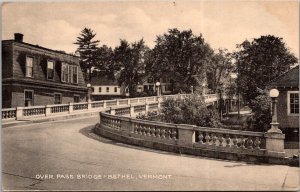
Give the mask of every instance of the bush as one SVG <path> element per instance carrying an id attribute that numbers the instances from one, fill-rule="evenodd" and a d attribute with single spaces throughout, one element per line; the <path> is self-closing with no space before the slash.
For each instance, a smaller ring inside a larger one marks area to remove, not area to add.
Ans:
<path id="1" fill-rule="evenodd" d="M 219 118 L 215 110 L 207 108 L 203 98 L 200 98 L 195 96 L 193 97 L 187 98 L 183 100 L 169 99 L 168 99 L 162 104 L 162 108 L 163 118 L 165 122 L 180 124 L 191 124 L 199 126 L 208 127 L 217 127 L 221 125 Z"/>
<path id="2" fill-rule="evenodd" d="M 251 108 L 254 114 L 252 120 L 253 129 L 256 131 L 266 131 L 270 128 L 270 124 L 272 120 L 271 111 L 271 100 L 269 96 L 265 95 L 259 95 L 253 100 L 251 100 L 250 104 L 250 108 Z"/>

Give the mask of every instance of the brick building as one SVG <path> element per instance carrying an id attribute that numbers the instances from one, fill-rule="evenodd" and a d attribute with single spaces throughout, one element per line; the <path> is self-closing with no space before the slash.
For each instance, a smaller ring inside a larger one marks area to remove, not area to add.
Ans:
<path id="1" fill-rule="evenodd" d="M 299 140 L 299 65 L 298 65 L 279 77 L 272 81 L 270 88 L 275 88 L 279 90 L 278 102 L 277 103 L 277 111 L 279 127 L 285 133 L 288 140 L 292 139 L 293 140 Z"/>
<path id="2" fill-rule="evenodd" d="M 79 57 L 67 54 L 62 51 L 57 51 L 23 42 L 23 34 L 15 33 L 15 40 L 6 40 L 2 41 L 2 106 L 3 108 L 39 105 L 58 104 L 72 102 L 81 102 L 86 100 L 87 89 L 79 63 Z"/>

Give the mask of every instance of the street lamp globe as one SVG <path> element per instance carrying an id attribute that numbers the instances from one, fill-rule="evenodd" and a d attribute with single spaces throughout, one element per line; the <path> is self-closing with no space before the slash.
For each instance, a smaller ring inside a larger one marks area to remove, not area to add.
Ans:
<path id="1" fill-rule="evenodd" d="M 89 84 L 88 82 L 87 87 L 90 88 L 91 86 L 90 82 Z"/>
<path id="2" fill-rule="evenodd" d="M 269 96 L 272 98 L 277 98 L 279 94 L 279 91 L 276 89 L 271 89 L 269 93 Z"/>
<path id="3" fill-rule="evenodd" d="M 231 73 L 231 75 L 230 75 L 232 79 L 236 79 L 237 78 L 237 74 L 235 73 Z"/>
<path id="4" fill-rule="evenodd" d="M 155 84 L 157 87 L 160 86 L 160 82 L 156 82 L 156 84 Z"/>

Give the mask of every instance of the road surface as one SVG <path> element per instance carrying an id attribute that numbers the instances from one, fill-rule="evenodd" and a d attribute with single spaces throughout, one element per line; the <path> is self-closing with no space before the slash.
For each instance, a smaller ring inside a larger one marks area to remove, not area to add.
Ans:
<path id="1" fill-rule="evenodd" d="M 73 120 L 50 122 L 16 126 L 2 129 L 2 157 L 3 161 L 2 168 L 2 181 L 3 189 L 10 190 L 296 190 L 299 186 L 299 168 L 277 165 L 257 165 L 198 157 L 176 154 L 130 146 L 99 137 L 90 131 L 98 120 L 97 116 Z"/>

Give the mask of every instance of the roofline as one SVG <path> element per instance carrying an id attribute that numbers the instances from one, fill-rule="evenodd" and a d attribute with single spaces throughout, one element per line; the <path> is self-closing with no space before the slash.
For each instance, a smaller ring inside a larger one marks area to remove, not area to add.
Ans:
<path id="1" fill-rule="evenodd" d="M 56 53 L 70 56 L 78 58 L 80 57 L 78 56 L 67 53 L 63 53 L 60 51 L 51 49 L 37 45 L 35 45 L 28 43 L 15 41 L 14 39 L 11 39 L 7 40 L 2 40 L 2 42 L 9 42 L 18 43 L 26 45 L 40 49 L 46 50 L 52 52 Z"/>
<path id="2" fill-rule="evenodd" d="M 267 84 L 270 86 L 274 85 L 275 84 L 271 84 L 276 82 L 275 81 L 279 80 L 281 78 L 291 71 L 292 70 L 299 68 L 299 63 L 298 65 L 292 68 L 280 75 L 268 82 Z"/>

